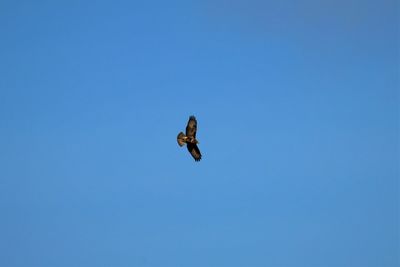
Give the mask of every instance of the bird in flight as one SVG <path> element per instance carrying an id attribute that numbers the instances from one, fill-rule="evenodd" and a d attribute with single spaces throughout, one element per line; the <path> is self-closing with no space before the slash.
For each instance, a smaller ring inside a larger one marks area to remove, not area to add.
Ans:
<path id="1" fill-rule="evenodd" d="M 195 160 L 196 161 L 200 161 L 202 156 L 197 144 L 199 144 L 198 140 L 196 139 L 197 125 L 197 121 L 195 117 L 194 116 L 190 116 L 186 128 L 186 135 L 182 132 L 179 133 L 177 137 L 177 141 L 180 147 L 182 147 L 185 143 L 187 146 L 187 148 L 189 152 Z"/>

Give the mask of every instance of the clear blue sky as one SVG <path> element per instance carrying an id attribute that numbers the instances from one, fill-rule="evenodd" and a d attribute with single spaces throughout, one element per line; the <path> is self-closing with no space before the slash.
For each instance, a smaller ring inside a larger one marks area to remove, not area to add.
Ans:
<path id="1" fill-rule="evenodd" d="M 399 200 L 399 4 L 396 0 L 280 1 L 235 1 L 219 0 L 197 1 L 20 1 L 2 0 L 0 7 L 0 267 L 190 266 L 236 266 L 393 267 L 400 265 Z M 193 113 L 198 119 L 198 134 L 203 160 L 196 164 L 185 149 L 177 146 L 176 137 Z"/>

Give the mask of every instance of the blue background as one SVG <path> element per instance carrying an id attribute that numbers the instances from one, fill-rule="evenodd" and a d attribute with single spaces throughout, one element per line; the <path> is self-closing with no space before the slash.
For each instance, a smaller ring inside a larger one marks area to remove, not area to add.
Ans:
<path id="1" fill-rule="evenodd" d="M 399 266 L 399 120 L 399 4 L 396 0 L 280 1 L 3 1 L 0 6 L 0 265 L 5 267 L 20 266 L 372 266 Z M 185 149 L 177 146 L 176 135 L 184 129 L 191 113 L 198 118 L 198 137 L 204 160 L 196 164 Z"/>

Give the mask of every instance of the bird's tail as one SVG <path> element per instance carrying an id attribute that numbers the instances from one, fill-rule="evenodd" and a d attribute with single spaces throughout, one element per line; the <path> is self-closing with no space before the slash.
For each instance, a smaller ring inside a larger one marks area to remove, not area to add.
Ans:
<path id="1" fill-rule="evenodd" d="M 180 132 L 177 137 L 177 141 L 179 145 L 179 146 L 183 146 L 186 142 L 185 143 L 186 138 L 185 134 L 182 132 Z"/>

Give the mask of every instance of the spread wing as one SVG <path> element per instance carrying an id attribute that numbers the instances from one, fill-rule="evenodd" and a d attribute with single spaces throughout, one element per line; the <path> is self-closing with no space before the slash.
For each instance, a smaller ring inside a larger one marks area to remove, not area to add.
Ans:
<path id="1" fill-rule="evenodd" d="M 196 138 L 197 125 L 197 121 L 195 117 L 194 116 L 190 116 L 189 120 L 187 124 L 186 131 L 186 136 L 188 137 L 192 137 Z"/>
<path id="2" fill-rule="evenodd" d="M 187 146 L 188 150 L 195 160 L 196 161 L 200 161 L 202 156 L 199 149 L 197 145 L 192 143 L 187 143 Z"/>

